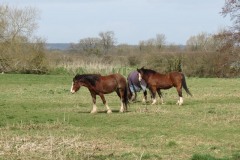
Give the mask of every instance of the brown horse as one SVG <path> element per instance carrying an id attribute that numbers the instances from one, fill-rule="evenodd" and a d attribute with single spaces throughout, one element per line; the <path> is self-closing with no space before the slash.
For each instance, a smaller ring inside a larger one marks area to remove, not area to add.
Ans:
<path id="1" fill-rule="evenodd" d="M 137 69 L 137 70 L 139 73 L 139 81 L 142 79 L 146 80 L 147 86 L 152 94 L 153 101 L 152 104 L 155 104 L 157 100 L 156 99 L 156 90 L 163 104 L 163 102 L 162 95 L 160 89 L 168 89 L 172 87 L 175 87 L 177 90 L 179 96 L 179 100 L 177 102 L 178 105 L 182 105 L 183 104 L 182 91 L 182 87 L 184 88 L 187 93 L 188 94 L 192 96 L 187 86 L 184 74 L 179 72 L 172 72 L 165 74 L 161 74 L 153 70 L 148 69 L 144 69 L 143 66 L 141 69 Z"/>
<path id="2" fill-rule="evenodd" d="M 120 98 L 121 100 L 121 105 L 120 112 L 128 111 L 127 110 L 127 105 L 128 101 L 127 94 L 127 84 L 126 80 L 122 75 L 118 74 L 114 74 L 106 76 L 102 76 L 99 74 L 83 74 L 81 75 L 77 74 L 73 79 L 71 90 L 71 93 L 75 93 L 79 90 L 81 86 L 83 86 L 87 87 L 91 94 L 93 103 L 93 108 L 91 112 L 91 113 L 95 113 L 97 112 L 96 99 L 96 95 L 100 96 L 104 105 L 105 105 L 107 109 L 107 113 L 112 113 L 112 112 L 107 103 L 105 99 L 104 94 L 106 94 L 111 93 L 115 91 Z"/>

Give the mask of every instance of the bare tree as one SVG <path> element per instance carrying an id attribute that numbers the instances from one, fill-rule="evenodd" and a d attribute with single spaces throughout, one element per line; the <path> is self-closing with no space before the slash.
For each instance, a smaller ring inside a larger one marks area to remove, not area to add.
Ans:
<path id="1" fill-rule="evenodd" d="M 37 25 L 38 13 L 36 9 L 31 7 L 19 8 L 11 7 L 7 5 L 0 5 L 0 71 L 3 72 L 13 71 L 18 72 L 39 73 L 46 69 L 44 65 L 46 61 L 45 54 L 45 42 L 44 40 L 33 35 L 34 31 L 37 29 Z"/>
<path id="2" fill-rule="evenodd" d="M 156 37 L 156 45 L 158 49 L 162 49 L 164 46 L 165 44 L 166 46 L 166 36 L 163 34 L 157 34 Z"/>
<path id="3" fill-rule="evenodd" d="M 81 39 L 79 43 L 80 46 L 79 46 L 83 51 L 88 53 L 89 54 L 99 54 L 102 47 L 101 46 L 101 39 L 99 38 L 83 38 L 85 39 Z"/>
<path id="4" fill-rule="evenodd" d="M 225 4 L 223 8 L 222 9 L 221 15 L 222 14 L 225 18 L 228 14 L 229 15 L 234 24 L 233 25 L 234 30 L 238 32 L 240 31 L 240 1 L 238 0 L 225 0 Z"/>
<path id="5" fill-rule="evenodd" d="M 195 36 L 191 36 L 187 41 L 186 44 L 188 49 L 194 51 L 208 51 L 208 47 L 207 47 L 210 42 L 211 36 L 212 35 L 202 32 L 204 33 L 201 33 Z"/>
<path id="6" fill-rule="evenodd" d="M 156 45 L 156 40 L 153 38 L 143 41 L 140 41 L 139 44 L 140 51 L 148 52 L 153 51 Z"/>
<path id="7" fill-rule="evenodd" d="M 106 32 L 100 32 L 99 35 L 101 39 L 103 47 L 106 53 L 107 52 L 108 52 L 109 49 L 113 47 L 116 42 L 115 35 L 113 31 L 108 31 Z"/>
<path id="8" fill-rule="evenodd" d="M 139 43 L 140 51 L 144 50 L 150 52 L 148 51 L 153 51 L 155 49 L 161 50 L 164 46 L 165 44 L 166 46 L 166 36 L 163 34 L 156 34 L 156 38 L 151 38 L 147 40 L 143 41 L 140 41 Z"/>
<path id="9" fill-rule="evenodd" d="M 225 5 L 223 6 L 221 14 L 222 14 L 225 18 L 228 14 L 233 22 L 233 26 L 232 26 L 227 34 L 230 41 L 235 41 L 235 45 L 240 45 L 239 42 L 240 44 L 240 1 L 238 0 L 225 0 Z"/>
<path id="10" fill-rule="evenodd" d="M 0 5 L 0 16 L 1 14 L 0 21 L 0 41 L 7 41 L 11 42 L 17 40 L 17 38 L 22 37 L 31 37 L 33 33 L 36 29 L 37 27 L 37 23 L 36 21 L 38 17 L 38 13 L 36 9 L 31 7 L 27 7 L 23 8 L 24 9 L 10 7 L 6 5 Z"/>

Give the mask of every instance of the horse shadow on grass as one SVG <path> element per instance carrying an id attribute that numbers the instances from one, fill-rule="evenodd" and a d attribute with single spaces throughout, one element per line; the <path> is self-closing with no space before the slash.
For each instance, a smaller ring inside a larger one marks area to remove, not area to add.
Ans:
<path id="1" fill-rule="evenodd" d="M 140 104 L 138 105 L 151 106 L 175 106 L 173 105 L 179 106 L 177 105 L 175 100 L 168 100 L 164 101 L 163 105 L 160 101 L 159 99 L 156 103 L 157 104 L 152 104 L 152 101 L 150 100 L 145 101 L 147 102 L 142 102 L 141 100 L 138 100 L 130 102 L 130 107 L 132 103 L 132 105 L 136 105 Z M 190 100 L 192 101 L 187 101 L 182 104 L 182 106 L 186 106 L 197 105 L 199 102 L 200 104 L 200 101 L 194 102 L 197 100 Z"/>
<path id="2" fill-rule="evenodd" d="M 96 112 L 98 113 L 92 113 L 95 114 L 107 114 L 107 110 L 100 110 L 98 111 Z M 91 114 L 91 111 L 79 111 L 76 113 L 87 114 Z M 113 108 L 112 113 L 122 113 L 118 111 L 120 110 L 114 109 L 116 110 L 114 110 Z M 122 114 L 130 112 L 132 112 L 128 110 L 129 111 L 127 111 Z"/>

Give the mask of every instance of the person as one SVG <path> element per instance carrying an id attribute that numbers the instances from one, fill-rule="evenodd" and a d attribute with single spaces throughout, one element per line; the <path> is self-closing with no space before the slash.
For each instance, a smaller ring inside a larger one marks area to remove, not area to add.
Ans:
<path id="1" fill-rule="evenodd" d="M 128 76 L 127 80 L 128 82 L 128 97 L 130 100 L 131 101 L 136 101 L 137 96 L 137 92 L 140 92 L 142 90 L 144 94 L 143 100 L 141 101 L 146 102 L 147 98 L 147 89 L 146 91 L 147 86 L 146 82 L 142 79 L 143 80 L 139 81 L 139 73 L 136 71 L 132 71 Z"/>

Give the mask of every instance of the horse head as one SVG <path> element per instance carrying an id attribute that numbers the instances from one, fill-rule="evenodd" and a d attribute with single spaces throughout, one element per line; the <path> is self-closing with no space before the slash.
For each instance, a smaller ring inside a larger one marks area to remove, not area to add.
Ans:
<path id="1" fill-rule="evenodd" d="M 83 74 L 81 75 L 77 74 L 73 79 L 71 90 L 71 93 L 73 93 L 77 92 L 80 88 L 81 86 L 85 86 L 85 87 L 89 88 L 90 86 L 95 87 L 97 81 L 99 81 L 99 77 L 102 75 L 98 74 Z"/>
<path id="2" fill-rule="evenodd" d="M 138 78 L 140 82 L 143 78 L 144 74 L 144 67 L 143 67 L 139 69 L 137 67 L 138 77 Z"/>
<path id="3" fill-rule="evenodd" d="M 151 78 L 151 76 L 156 74 L 157 72 L 153 70 L 149 69 L 145 69 L 143 66 L 142 68 L 138 69 L 137 70 L 139 74 L 139 80 L 140 82 L 143 78 L 147 83 L 150 76 Z"/>
<path id="4" fill-rule="evenodd" d="M 70 92 L 73 94 L 78 91 L 83 84 L 81 80 L 81 79 L 80 75 L 77 74 L 73 79 L 73 80 Z"/>

